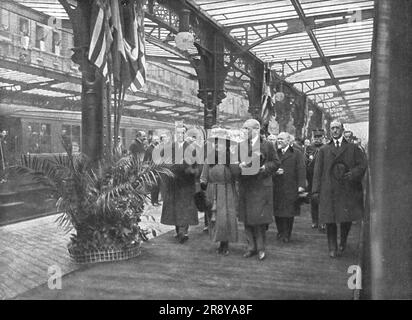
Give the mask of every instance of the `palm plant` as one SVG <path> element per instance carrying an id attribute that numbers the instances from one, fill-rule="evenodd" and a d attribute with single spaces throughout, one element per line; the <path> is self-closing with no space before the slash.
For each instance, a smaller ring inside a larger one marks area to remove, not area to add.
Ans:
<path id="1" fill-rule="evenodd" d="M 12 167 L 13 171 L 20 175 L 29 176 L 39 185 L 47 188 L 57 199 L 57 209 L 62 212 L 57 221 L 66 232 L 77 231 L 71 234 L 71 240 L 68 247 L 70 252 L 85 252 L 95 250 L 125 249 L 134 245 L 142 240 L 147 240 L 147 231 L 140 228 L 139 224 L 145 201 L 148 196 L 148 190 L 163 179 L 174 176 L 165 165 L 152 163 L 145 163 L 130 155 L 117 161 L 107 160 L 93 163 L 83 154 L 76 155 L 71 152 L 71 148 L 62 140 L 63 145 L 67 153 L 63 155 L 56 155 L 52 158 L 44 158 L 28 155 L 21 155 L 21 165 Z"/>

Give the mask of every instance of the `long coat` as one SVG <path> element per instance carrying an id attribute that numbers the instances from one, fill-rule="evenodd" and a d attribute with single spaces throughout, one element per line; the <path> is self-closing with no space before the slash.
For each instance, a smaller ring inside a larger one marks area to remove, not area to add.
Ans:
<path id="1" fill-rule="evenodd" d="M 237 218 L 238 212 L 238 196 L 235 186 L 235 182 L 238 178 L 240 174 L 240 170 L 238 165 L 231 164 L 229 166 L 222 164 L 213 165 L 205 164 L 199 181 L 207 183 L 207 188 L 206 192 L 207 198 L 213 201 L 212 216 L 213 214 L 211 225 L 209 228 L 212 241 L 223 241 L 236 242 L 238 238 Z"/>
<path id="2" fill-rule="evenodd" d="M 303 154 L 301 151 L 294 147 L 289 147 L 285 154 L 282 154 L 281 150 L 277 150 L 281 163 L 280 167 L 285 171 L 282 175 L 273 175 L 274 191 L 273 195 L 274 199 L 274 211 L 273 209 L 274 216 L 283 217 L 293 217 L 300 214 L 300 206 L 297 202 L 298 198 L 298 187 L 305 187 L 306 183 L 306 172 Z"/>
<path id="3" fill-rule="evenodd" d="M 189 145 L 185 142 L 181 148 L 176 147 L 175 143 L 172 144 L 173 164 L 170 168 L 174 174 L 174 178 L 167 179 L 162 183 L 161 188 L 162 195 L 164 199 L 162 208 L 161 223 L 167 225 L 183 226 L 186 225 L 196 225 L 199 223 L 198 218 L 198 212 L 194 200 L 194 195 L 196 191 L 196 175 L 198 175 L 198 167 L 196 164 L 190 165 L 183 161 L 183 163 L 175 163 L 176 157 L 177 159 L 175 152 L 181 154 Z"/>
<path id="4" fill-rule="evenodd" d="M 355 145 L 344 140 L 340 148 L 336 148 L 332 140 L 331 142 L 320 149 L 316 159 L 312 189 L 312 193 L 319 193 L 319 223 L 337 223 L 354 221 L 362 219 L 364 210 L 362 180 L 367 167 L 367 162 L 364 153 Z M 344 173 L 349 171 L 353 174 L 350 180 L 343 178 Z"/>
<path id="5" fill-rule="evenodd" d="M 265 170 L 254 175 L 241 175 L 239 179 L 239 221 L 251 226 L 269 224 L 273 222 L 273 189 L 272 174 L 279 168 L 280 162 L 275 151 L 272 143 L 264 141 L 260 143 L 261 163 L 265 165 Z"/>
<path id="6" fill-rule="evenodd" d="M 306 174 L 306 178 L 308 183 L 307 187 L 307 191 L 312 192 L 312 185 L 314 172 L 315 162 L 317 154 L 322 146 L 322 145 L 316 146 L 318 145 L 312 144 L 306 148 L 305 151 L 305 156 Z"/>
<path id="7" fill-rule="evenodd" d="M 143 160 L 143 155 L 144 157 L 145 150 L 143 142 L 138 139 L 135 139 L 131 144 L 129 147 L 129 151 L 133 156 L 137 157 L 137 156 Z"/>

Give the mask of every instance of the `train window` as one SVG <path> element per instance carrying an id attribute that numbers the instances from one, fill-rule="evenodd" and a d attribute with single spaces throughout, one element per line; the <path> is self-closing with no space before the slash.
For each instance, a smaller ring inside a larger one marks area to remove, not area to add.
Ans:
<path id="1" fill-rule="evenodd" d="M 69 125 L 62 125 L 61 136 L 64 145 L 71 149 L 71 126 Z"/>
<path id="2" fill-rule="evenodd" d="M 38 25 L 36 25 L 36 36 L 35 47 L 43 51 L 45 50 L 44 44 L 45 38 L 45 31 L 43 27 Z"/>
<path id="3" fill-rule="evenodd" d="M 81 141 L 80 126 L 76 125 L 73 125 L 72 128 L 72 138 L 73 152 L 80 152 L 81 146 Z"/>
<path id="4" fill-rule="evenodd" d="M 29 22 L 28 20 L 24 18 L 20 18 L 19 23 L 19 27 L 20 31 L 23 36 L 28 36 L 29 34 Z"/>
<path id="5" fill-rule="evenodd" d="M 9 11 L 3 10 L 5 9 L 0 9 L 0 30 L 3 30 L 8 31 L 10 26 L 10 24 Z"/>
<path id="6" fill-rule="evenodd" d="M 27 131 L 28 151 L 31 153 L 51 153 L 51 129 L 50 124 L 30 122 L 27 127 Z"/>
<path id="7" fill-rule="evenodd" d="M 67 144 L 72 150 L 72 152 L 80 152 L 80 143 L 81 139 L 80 130 L 80 126 L 76 125 L 62 125 L 62 138 L 66 145 Z"/>
<path id="8" fill-rule="evenodd" d="M 61 43 L 60 34 L 56 32 L 53 32 L 52 45 L 52 52 L 58 55 L 60 55 L 60 45 Z"/>
<path id="9" fill-rule="evenodd" d="M 46 124 L 42 123 L 40 126 L 39 140 L 40 146 L 40 152 L 43 153 L 50 153 L 51 151 L 51 128 L 50 124 Z"/>

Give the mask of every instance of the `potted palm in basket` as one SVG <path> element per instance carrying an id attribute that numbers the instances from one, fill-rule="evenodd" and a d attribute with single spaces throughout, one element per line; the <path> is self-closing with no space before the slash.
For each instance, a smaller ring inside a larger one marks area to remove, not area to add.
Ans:
<path id="1" fill-rule="evenodd" d="M 132 156 L 127 156 L 116 161 L 110 160 L 93 163 L 83 154 L 73 154 L 69 145 L 62 141 L 67 154 L 59 155 L 49 158 L 27 155 L 22 155 L 21 164 L 11 169 L 18 174 L 32 177 L 35 182 L 43 187 L 47 187 L 57 200 L 56 204 L 58 211 L 63 212 L 57 219 L 60 226 L 68 232 L 72 232 L 68 248 L 69 254 L 76 262 L 81 263 L 120 260 L 128 259 L 139 254 L 141 242 L 147 240 L 147 234 L 152 230 L 142 229 L 139 224 L 149 189 L 164 178 L 173 177 L 172 172 L 163 164 L 145 163 Z"/>

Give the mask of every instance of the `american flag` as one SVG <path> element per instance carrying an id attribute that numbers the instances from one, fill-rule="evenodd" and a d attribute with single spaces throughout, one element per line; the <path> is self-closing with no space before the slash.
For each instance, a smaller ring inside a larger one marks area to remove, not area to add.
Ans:
<path id="1" fill-rule="evenodd" d="M 265 74 L 264 72 L 263 87 L 262 105 L 261 112 L 261 121 L 262 125 L 269 123 L 273 106 L 272 107 L 272 102 L 270 86 L 270 70 L 266 70 Z"/>
<path id="2" fill-rule="evenodd" d="M 111 29 L 109 21 L 111 17 L 111 10 L 110 5 L 108 0 L 95 0 L 92 7 L 92 11 L 91 15 L 92 19 L 91 24 L 93 27 L 89 51 L 88 58 L 100 71 L 105 78 L 108 71 L 108 60 L 107 58 L 113 41 Z"/>
<path id="3" fill-rule="evenodd" d="M 115 83 L 122 83 L 124 89 L 130 88 L 133 92 L 139 90 L 146 82 L 145 50 L 144 31 L 144 14 L 143 7 L 145 0 L 95 0 L 92 15 L 92 20 L 93 30 L 89 52 L 89 60 L 106 76 L 108 72 L 108 57 L 110 52 L 111 58 L 111 68 Z"/>

